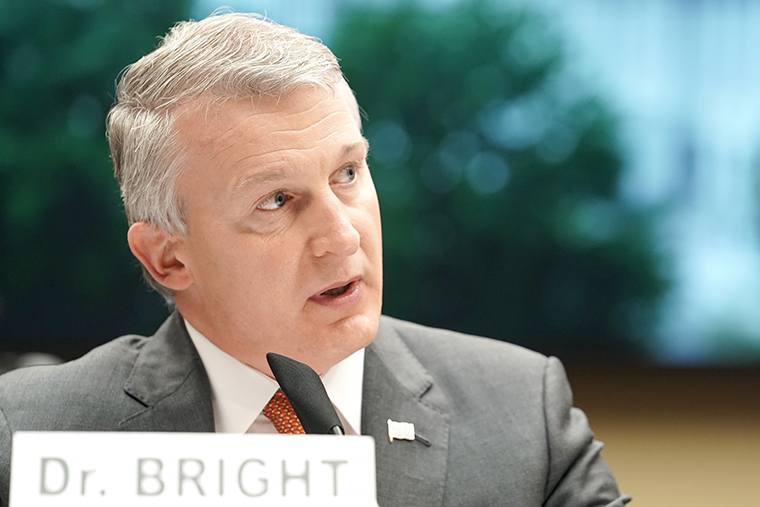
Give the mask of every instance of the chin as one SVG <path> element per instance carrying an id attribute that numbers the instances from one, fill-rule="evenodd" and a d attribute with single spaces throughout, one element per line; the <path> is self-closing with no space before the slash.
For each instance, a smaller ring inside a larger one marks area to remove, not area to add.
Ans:
<path id="1" fill-rule="evenodd" d="M 374 338 L 378 330 L 380 313 L 378 310 L 377 312 L 364 312 L 345 318 L 335 323 L 336 331 L 343 335 L 344 339 L 348 342 L 358 343 L 357 350 L 369 344 Z"/>
<path id="2" fill-rule="evenodd" d="M 326 369 L 341 361 L 357 351 L 369 345 L 375 338 L 379 324 L 379 313 L 375 315 L 360 314 L 345 318 L 335 323 L 326 330 L 319 341 L 321 345 L 312 352 L 318 357 L 322 357 L 325 362 Z"/>

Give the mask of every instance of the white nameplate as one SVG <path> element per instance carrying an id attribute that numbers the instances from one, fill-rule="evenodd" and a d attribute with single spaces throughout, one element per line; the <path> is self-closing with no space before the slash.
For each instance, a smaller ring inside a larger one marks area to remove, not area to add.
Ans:
<path id="1" fill-rule="evenodd" d="M 289 506 L 329 505 L 376 506 L 374 440 L 366 436 L 274 435 L 243 435 L 200 433 L 16 432 L 13 441 L 10 493 L 10 507 L 119 506 Z"/>

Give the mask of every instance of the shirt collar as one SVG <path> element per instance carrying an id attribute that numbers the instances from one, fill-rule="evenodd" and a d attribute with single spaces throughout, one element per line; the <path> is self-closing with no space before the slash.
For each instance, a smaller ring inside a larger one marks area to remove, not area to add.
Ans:
<path id="1" fill-rule="evenodd" d="M 216 431 L 222 433 L 245 433 L 279 387 L 276 381 L 253 368 L 243 363 L 221 350 L 185 320 L 185 325 L 205 368 L 211 387 Z M 343 419 L 355 433 L 360 434 L 364 357 L 364 348 L 356 352 L 331 368 L 321 377 L 329 397 Z"/>

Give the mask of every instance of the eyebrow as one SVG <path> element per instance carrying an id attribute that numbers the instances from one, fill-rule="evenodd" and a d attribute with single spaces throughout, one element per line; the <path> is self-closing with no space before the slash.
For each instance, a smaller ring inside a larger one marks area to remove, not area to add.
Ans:
<path id="1" fill-rule="evenodd" d="M 348 155 L 352 152 L 360 148 L 364 148 L 365 151 L 369 152 L 369 143 L 366 138 L 362 137 L 360 141 L 348 144 L 344 146 L 341 153 L 341 157 L 344 157 Z"/>
<path id="2" fill-rule="evenodd" d="M 235 185 L 233 190 L 237 192 L 244 188 L 252 185 L 254 186 L 273 181 L 277 181 L 287 179 L 293 172 L 285 169 L 274 169 L 267 171 L 261 172 L 244 178 Z M 363 137 L 358 141 L 344 145 L 341 150 L 339 158 L 345 158 L 356 150 L 363 149 L 368 152 L 369 148 L 369 143 L 367 139 Z"/>
<path id="3" fill-rule="evenodd" d="M 233 190 L 236 192 L 246 187 L 253 185 L 258 185 L 272 181 L 276 181 L 286 179 L 291 171 L 287 171 L 283 169 L 276 169 L 273 170 L 262 172 L 246 177 L 236 184 Z"/>

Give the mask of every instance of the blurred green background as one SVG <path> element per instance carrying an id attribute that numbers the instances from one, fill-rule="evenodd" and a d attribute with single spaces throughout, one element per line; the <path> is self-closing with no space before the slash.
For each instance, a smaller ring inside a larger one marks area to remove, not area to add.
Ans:
<path id="1" fill-rule="evenodd" d="M 327 43 L 337 56 L 366 116 L 364 130 L 371 143 L 370 164 L 380 198 L 384 230 L 385 314 L 506 340 L 575 361 L 663 362 L 658 325 L 663 304 L 672 286 L 670 253 L 659 242 L 663 206 L 634 203 L 620 195 L 626 165 L 617 111 L 566 73 L 565 43 L 541 11 L 501 2 L 465 1 L 439 4 L 408 2 L 373 3 L 323 2 Z M 207 14 L 211 2 L 128 0 L 33 0 L 0 3 L 0 349 L 7 351 L 43 350 L 68 358 L 124 333 L 151 334 L 169 312 L 159 296 L 149 291 L 126 244 L 126 222 L 110 164 L 103 126 L 120 70 L 152 49 L 174 21 Z M 760 347 L 734 346 L 735 353 L 718 353 L 718 360 L 740 356 L 760 360 Z"/>

